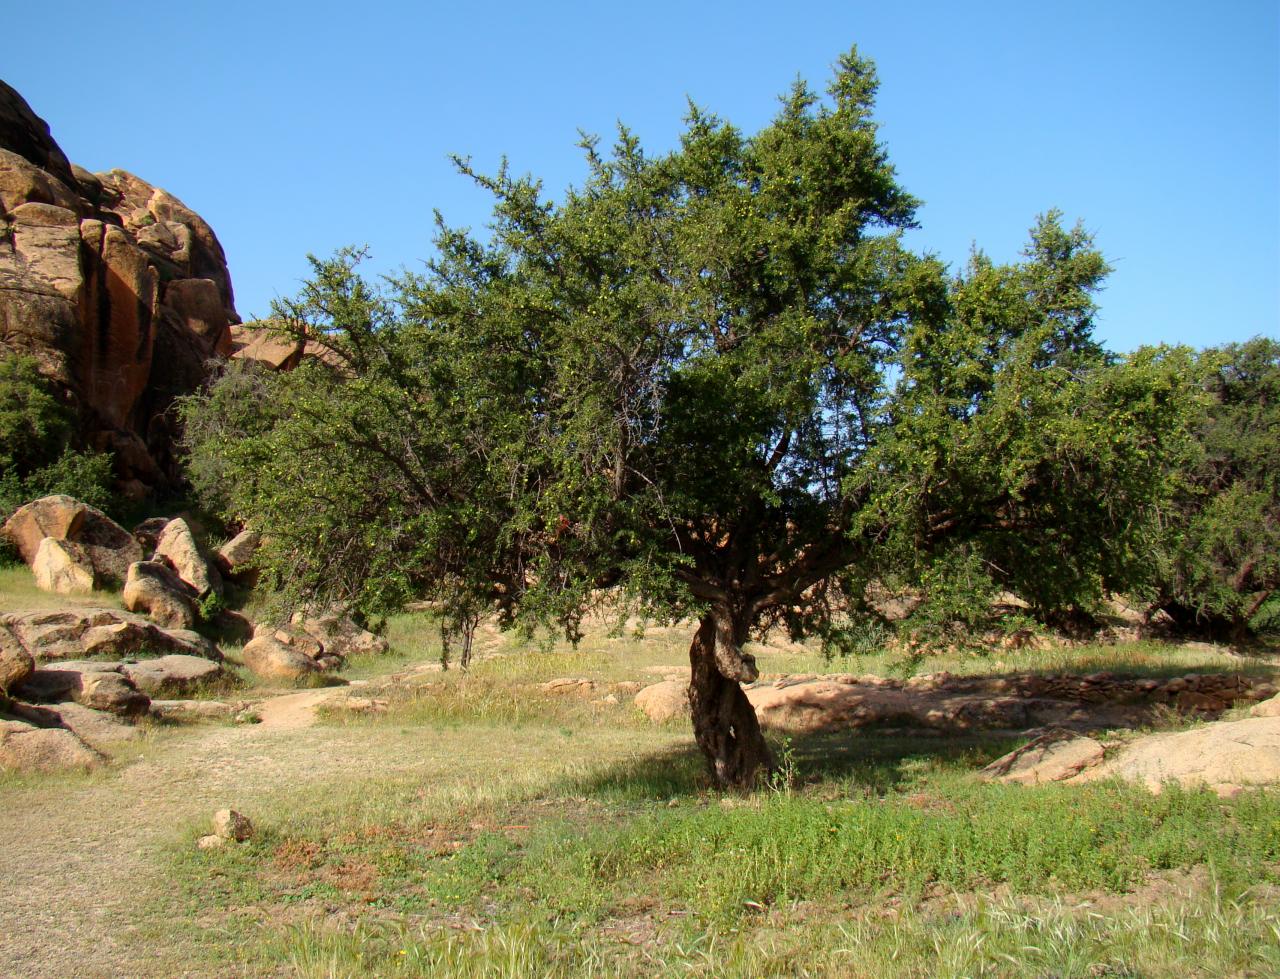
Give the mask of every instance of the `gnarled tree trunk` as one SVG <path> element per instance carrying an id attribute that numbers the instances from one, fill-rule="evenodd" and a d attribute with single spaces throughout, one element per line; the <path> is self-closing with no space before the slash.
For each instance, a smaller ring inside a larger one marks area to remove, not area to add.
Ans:
<path id="1" fill-rule="evenodd" d="M 709 612 L 701 621 L 690 648 L 691 680 L 689 695 L 696 742 L 706 758 L 711 775 L 719 785 L 746 789 L 753 786 L 760 774 L 774 768 L 772 755 L 764 739 L 753 708 L 739 685 L 759 677 L 754 658 L 742 652 L 749 624 Z"/>

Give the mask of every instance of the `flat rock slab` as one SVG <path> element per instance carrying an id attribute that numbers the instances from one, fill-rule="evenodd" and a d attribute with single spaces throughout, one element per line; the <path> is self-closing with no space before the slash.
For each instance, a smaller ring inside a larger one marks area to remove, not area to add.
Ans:
<path id="1" fill-rule="evenodd" d="M 165 630 L 140 616 L 110 608 L 71 608 L 56 610 L 23 611 L 0 614 L 0 630 L 38 662 L 100 658 L 116 659 L 150 653 L 195 655 L 220 661 L 221 655 L 214 646 L 198 634 L 185 630 Z"/>
<path id="2" fill-rule="evenodd" d="M 152 715 L 167 720 L 183 721 L 188 720 L 219 720 L 232 718 L 245 709 L 245 704 L 206 700 L 153 700 L 150 707 Z"/>
<path id="3" fill-rule="evenodd" d="M 763 728 L 802 734 L 823 733 L 872 726 L 912 727 L 954 730 L 983 729 L 1015 729 L 1029 726 L 1028 703 L 1011 691 L 960 691 L 944 686 L 871 684 L 857 680 L 815 678 L 791 683 L 749 687 L 746 693 Z"/>
<path id="4" fill-rule="evenodd" d="M 993 762 L 982 770 L 982 775 L 989 779 L 1014 783 L 1035 784 L 1068 780 L 1101 763 L 1104 758 L 1104 746 L 1092 738 L 1078 736 L 1071 732 L 1054 731 L 1047 733 Z"/>
<path id="5" fill-rule="evenodd" d="M 1085 772 L 1081 780 L 1115 776 L 1143 784 L 1157 793 L 1169 781 L 1186 787 L 1205 786 L 1226 793 L 1241 786 L 1280 784 L 1280 717 L 1251 718 L 1216 723 L 1182 732 L 1147 736 L 1124 748 L 1104 764 Z"/>
<path id="6" fill-rule="evenodd" d="M 1271 718 L 1280 717 L 1280 694 L 1257 704 L 1251 709 L 1250 714 L 1252 717 L 1263 718 Z"/>
<path id="7" fill-rule="evenodd" d="M 220 664 L 201 657 L 175 654 L 123 664 L 121 670 L 139 689 L 150 695 L 187 693 L 223 677 L 226 673 Z"/>
<path id="8" fill-rule="evenodd" d="M 1086 676 L 1068 675 L 956 676 L 944 672 L 916 676 L 906 680 L 848 674 L 786 676 L 744 688 L 762 726 L 791 733 L 824 733 L 870 726 L 945 731 L 1046 728 L 1099 729 L 1136 726 L 1149 719 L 1159 704 L 1213 718 L 1235 702 L 1269 697 L 1275 690 L 1268 684 L 1235 674 L 1194 674 L 1166 679 L 1140 678 L 1097 673 Z"/>
<path id="9" fill-rule="evenodd" d="M 47 773 L 71 770 L 87 770 L 99 766 L 106 759 L 71 731 L 61 728 L 42 728 L 17 720 L 0 720 L 0 770 Z"/>
<path id="10" fill-rule="evenodd" d="M 112 744 L 139 738 L 142 732 L 132 724 L 121 721 L 111 714 L 91 709 L 75 703 L 60 703 L 54 709 L 61 722 L 61 726 L 69 730 L 91 747 L 101 752 Z"/>

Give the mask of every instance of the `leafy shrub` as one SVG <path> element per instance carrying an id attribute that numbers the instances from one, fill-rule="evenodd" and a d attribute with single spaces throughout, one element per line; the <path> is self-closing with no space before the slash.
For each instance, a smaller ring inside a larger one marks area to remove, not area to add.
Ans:
<path id="1" fill-rule="evenodd" d="M 75 414 L 58 396 L 55 385 L 41 374 L 34 358 L 15 355 L 0 358 L 0 517 L 31 499 L 56 493 L 65 493 L 94 506 L 107 507 L 112 503 L 112 461 L 110 455 L 79 450 L 76 446 Z"/>

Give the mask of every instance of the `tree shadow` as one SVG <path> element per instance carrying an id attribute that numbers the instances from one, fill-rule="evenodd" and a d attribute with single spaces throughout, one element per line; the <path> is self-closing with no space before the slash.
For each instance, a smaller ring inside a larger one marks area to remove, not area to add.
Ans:
<path id="1" fill-rule="evenodd" d="M 1243 703 L 1246 683 L 1215 696 L 1197 693 L 1188 680 L 1189 702 L 1179 707 L 1178 694 L 1151 694 L 1167 688 L 1126 681 L 1178 679 L 1190 672 L 1185 664 L 1173 669 L 1106 671 L 1116 684 L 1098 675 L 1026 671 L 952 678 L 944 689 L 897 684 L 891 694 L 897 702 L 878 723 L 821 733 L 801 734 L 767 733 L 782 773 L 787 779 L 821 793 L 824 783 L 845 793 L 885 794 L 918 777 L 921 771 L 975 771 L 1047 729 L 1066 728 L 1083 734 L 1181 726 L 1189 720 L 1213 720 L 1221 716 L 1224 704 Z M 695 745 L 690 742 L 562 782 L 555 790 L 624 804 L 722 794 L 714 784 Z M 1017 682 L 1045 676 L 1051 679 L 1037 685 Z M 858 696 L 876 697 L 875 688 L 869 685 Z M 845 708 L 854 714 L 861 710 L 856 701 Z M 1221 669 L 1202 674 L 1212 678 L 1224 673 Z M 1053 693 L 1063 687 L 1075 693 Z M 1014 709 L 1006 710 L 1000 705 L 1011 702 Z"/>
<path id="2" fill-rule="evenodd" d="M 1019 732 L 944 732 L 859 729 L 823 734 L 788 736 L 773 733 L 767 736 L 781 767 L 795 782 L 815 788 L 827 784 L 844 791 L 883 796 L 916 776 L 922 766 L 977 770 L 1027 739 Z M 579 776 L 562 779 L 547 788 L 548 796 L 586 797 L 619 805 L 642 804 L 700 797 L 711 799 L 725 794 L 715 785 L 696 746 L 691 741 Z M 756 791 L 768 791 L 766 783 Z"/>

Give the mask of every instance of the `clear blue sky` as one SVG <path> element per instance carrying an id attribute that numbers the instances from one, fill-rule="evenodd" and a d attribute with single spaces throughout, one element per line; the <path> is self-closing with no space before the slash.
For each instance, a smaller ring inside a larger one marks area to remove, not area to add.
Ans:
<path id="1" fill-rule="evenodd" d="M 433 207 L 455 224 L 483 226 L 488 204 L 447 162 L 449 152 L 468 154 L 488 170 L 506 153 L 515 170 L 539 175 L 553 194 L 583 178 L 576 130 L 609 133 L 622 119 L 655 151 L 672 146 L 689 97 L 749 131 L 765 123 L 797 73 L 821 88 L 836 57 L 854 43 L 879 66 L 882 136 L 906 188 L 925 202 L 912 244 L 960 264 L 974 242 L 998 260 L 1014 259 L 1036 214 L 1053 206 L 1084 221 L 1116 268 L 1103 297 L 1099 337 L 1116 350 L 1157 342 L 1209 344 L 1280 332 L 1280 8 L 1276 0 L 1011 2 L 689 2 L 477 4 L 412 2 L 92 2 L 64 0 L 55 7 L 26 3 L 7 10 L 0 72 L 48 122 L 70 159 L 94 170 L 123 167 L 177 195 L 209 219 L 226 249 L 242 317 L 265 315 L 271 296 L 292 293 L 306 270 L 304 255 L 354 243 L 371 246 L 377 270 L 411 266 L 430 254 Z"/>

